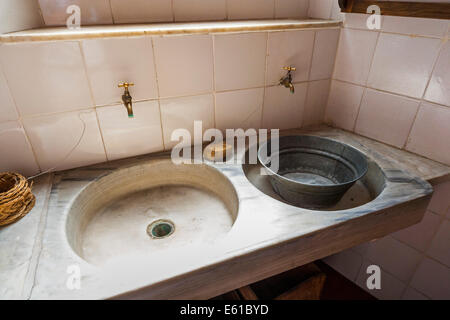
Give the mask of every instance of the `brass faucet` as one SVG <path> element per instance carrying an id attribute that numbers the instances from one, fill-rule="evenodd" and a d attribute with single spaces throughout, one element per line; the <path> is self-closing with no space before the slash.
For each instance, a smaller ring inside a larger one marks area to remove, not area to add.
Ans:
<path id="1" fill-rule="evenodd" d="M 287 88 L 289 88 L 291 93 L 293 94 L 295 93 L 295 89 L 293 84 L 292 83 L 292 76 L 291 71 L 296 71 L 296 69 L 295 67 L 287 66 L 289 67 L 284 67 L 281 69 L 286 70 L 287 70 L 287 75 L 280 79 L 280 80 L 279 84 L 284 86 Z"/>
<path id="2" fill-rule="evenodd" d="M 119 83 L 118 87 L 124 87 L 125 89 L 123 96 L 122 94 L 122 99 L 123 103 L 127 110 L 129 119 L 134 117 L 132 106 L 132 98 L 130 94 L 128 89 L 130 86 L 134 86 L 134 83 L 123 82 L 125 83 Z"/>

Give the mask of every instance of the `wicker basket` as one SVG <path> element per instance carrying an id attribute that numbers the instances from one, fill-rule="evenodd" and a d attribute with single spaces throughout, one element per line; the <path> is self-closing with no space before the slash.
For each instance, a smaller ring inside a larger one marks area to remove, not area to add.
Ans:
<path id="1" fill-rule="evenodd" d="M 27 179 L 20 174 L 9 172 L 0 173 L 0 226 L 12 223 L 26 215 L 35 205 L 35 197 L 31 191 L 32 182 L 30 185 Z"/>

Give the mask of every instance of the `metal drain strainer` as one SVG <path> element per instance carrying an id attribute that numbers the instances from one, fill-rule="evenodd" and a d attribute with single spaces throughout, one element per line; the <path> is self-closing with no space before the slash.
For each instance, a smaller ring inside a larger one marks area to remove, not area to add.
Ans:
<path id="1" fill-rule="evenodd" d="M 175 226 L 173 222 L 169 220 L 160 219 L 155 221 L 148 225 L 147 229 L 147 233 L 151 238 L 156 239 L 160 239 L 165 238 L 171 235 L 175 230 Z"/>

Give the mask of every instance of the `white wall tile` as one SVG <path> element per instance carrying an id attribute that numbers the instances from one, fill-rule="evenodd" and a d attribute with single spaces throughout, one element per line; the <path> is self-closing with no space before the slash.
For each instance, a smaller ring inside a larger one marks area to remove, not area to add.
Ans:
<path id="1" fill-rule="evenodd" d="M 228 19 L 232 20 L 247 19 L 269 19 L 274 17 L 274 0 L 228 0 Z"/>
<path id="2" fill-rule="evenodd" d="M 70 5 L 78 5 L 81 10 L 81 25 L 109 24 L 113 23 L 109 1 L 110 0 L 57 0 L 59 1 L 51 0 L 39 0 L 39 3 L 46 26 L 53 26 L 66 25 L 66 20 L 71 15 L 65 12 Z"/>
<path id="3" fill-rule="evenodd" d="M 331 86 L 325 117 L 325 122 L 329 124 L 346 130 L 353 131 L 364 89 L 363 87 L 338 81 L 333 80 Z"/>
<path id="4" fill-rule="evenodd" d="M 428 210 L 441 215 L 445 215 L 446 211 L 450 208 L 450 182 L 445 182 L 432 187 L 434 190 L 433 195 L 428 207 Z"/>
<path id="5" fill-rule="evenodd" d="M 303 119 L 303 126 L 317 125 L 323 123 L 324 119 L 330 86 L 331 80 L 320 80 L 318 81 L 312 81 L 308 83 L 308 88 L 307 97 Z"/>
<path id="6" fill-rule="evenodd" d="M 421 222 L 405 229 L 403 229 L 392 234 L 392 238 L 393 237 L 424 253 L 430 244 L 432 239 L 439 227 L 441 219 L 438 215 L 430 211 L 427 211 L 424 216 Z"/>
<path id="7" fill-rule="evenodd" d="M 430 82 L 426 91 L 425 98 L 427 100 L 445 105 L 450 106 L 450 46 L 450 42 L 447 42 L 442 49 L 440 53 L 439 58 L 433 72 Z"/>
<path id="8" fill-rule="evenodd" d="M 350 280 L 355 281 L 357 277 L 361 267 L 363 259 L 359 254 L 349 249 L 344 251 L 343 251 L 333 255 L 326 257 L 323 261 Z"/>
<path id="9" fill-rule="evenodd" d="M 275 0 L 275 18 L 308 18 L 308 12 L 309 0 Z"/>
<path id="10" fill-rule="evenodd" d="M 433 65 L 438 53 L 441 42 L 439 39 L 412 37 L 394 34 L 386 34 L 382 33 L 379 39 L 368 81 L 368 86 L 421 99 L 432 70 Z"/>
<path id="11" fill-rule="evenodd" d="M 180 128 L 189 130 L 193 139 L 194 137 L 194 121 L 202 121 L 202 127 L 203 131 L 210 128 L 214 127 L 214 103 L 212 94 L 198 96 L 166 99 L 162 99 L 160 103 L 164 138 L 164 143 L 167 150 L 177 145 L 179 141 L 171 141 L 171 136 L 173 131 Z"/>
<path id="12" fill-rule="evenodd" d="M 259 87 L 264 85 L 266 51 L 267 33 L 245 33 L 239 34 L 219 35 L 215 36 L 214 44 L 215 66 L 215 87 L 217 91 Z"/>
<path id="13" fill-rule="evenodd" d="M 173 6 L 175 21 L 210 21 L 225 20 L 227 15 L 226 4 L 226 0 L 173 0 Z"/>
<path id="14" fill-rule="evenodd" d="M 368 266 L 372 265 L 376 265 L 378 264 L 367 259 L 364 259 L 363 263 L 358 276 L 356 282 L 359 286 L 377 298 L 383 300 L 387 300 L 400 299 L 405 289 L 405 284 L 403 283 L 381 268 L 381 289 L 375 289 L 369 290 L 367 287 L 367 279 L 372 274 L 368 274 L 367 271 Z"/>
<path id="15" fill-rule="evenodd" d="M 154 46 L 160 97 L 170 97 L 200 94 L 213 91 L 213 52 L 212 37 L 209 35 L 195 35 L 191 36 L 180 36 L 154 37 Z"/>
<path id="16" fill-rule="evenodd" d="M 0 160 L 0 172 L 10 171 L 19 173 L 25 176 L 29 176 L 37 174 L 39 172 L 39 168 L 37 164 L 30 145 L 26 137 L 24 130 L 18 121 L 10 121 L 6 122 L 0 123 L 0 149 L 2 150 Z"/>
<path id="17" fill-rule="evenodd" d="M 450 299 L 450 268 L 447 267 L 433 260 L 427 258 L 422 261 L 417 270 L 410 284 L 414 288 L 423 293 L 432 299 Z"/>
<path id="18" fill-rule="evenodd" d="M 406 148 L 407 150 L 441 162 L 450 166 L 450 149 L 448 143 L 448 137 L 450 137 L 450 112 L 449 108 L 423 102 L 421 105 L 408 140 Z"/>
<path id="19" fill-rule="evenodd" d="M 118 84 L 124 82 L 133 82 L 134 86 L 130 88 L 130 92 L 134 100 L 138 100 L 153 99 L 158 97 L 158 93 L 151 40 L 147 37 L 141 37 L 137 38 L 117 38 L 85 40 L 82 42 L 88 74 L 96 105 L 103 105 L 117 103 L 121 102 L 121 98 L 124 88 L 118 88 Z"/>
<path id="20" fill-rule="evenodd" d="M 399 96 L 370 89 L 366 89 L 361 104 L 359 113 L 356 124 L 355 131 L 357 133 L 394 146 L 401 149 L 405 144 L 416 114 L 420 101 Z"/>
<path id="21" fill-rule="evenodd" d="M 86 110 L 41 116 L 28 118 L 23 119 L 24 126 L 34 150 L 39 164 L 43 171 L 47 170 L 56 166 L 56 171 L 83 166 L 106 161 L 104 148 L 94 108 Z M 68 156 L 69 152 L 76 146 L 80 140 L 80 144 L 73 150 L 72 155 Z M 83 137 L 81 138 L 83 131 L 83 121 L 86 125 Z"/>
<path id="22" fill-rule="evenodd" d="M 144 1 L 140 0 L 110 0 L 113 17 L 115 23 L 134 23 L 157 22 L 162 22 L 173 21 L 172 6 L 172 1 L 162 0 L 148 0 Z"/>
<path id="23" fill-rule="evenodd" d="M 25 115 L 66 111 L 93 106 L 89 90 L 86 74 L 78 42 L 70 41 L 62 41 L 60 42 L 49 42 L 3 45 L 0 52 L 0 57 L 4 73 L 20 114 Z"/>
<path id="24" fill-rule="evenodd" d="M 286 71 L 281 68 L 287 66 L 295 66 L 297 70 L 292 72 L 293 78 L 293 82 L 307 81 L 309 76 L 314 42 L 314 31 L 288 31 L 286 32 L 277 32 L 269 33 L 268 43 L 267 76 L 266 85 L 277 85 L 282 77 L 286 75 Z"/>
<path id="25" fill-rule="evenodd" d="M 407 283 L 412 276 L 422 256 L 418 251 L 404 244 L 393 238 L 388 236 L 379 240 L 374 243 L 372 243 L 368 249 L 366 257 L 371 261 L 378 265 L 383 269 L 402 281 Z"/>
<path id="26" fill-rule="evenodd" d="M 320 30 L 316 32 L 313 56 L 311 69 L 310 80 L 316 80 L 327 79 L 331 78 L 335 61 L 338 43 L 339 39 L 340 29 L 327 29 L 325 30 Z"/>
<path id="27" fill-rule="evenodd" d="M 390 16 L 387 15 L 383 17 L 382 31 L 387 32 L 399 33 L 408 35 L 437 37 L 442 38 L 446 33 L 448 24 L 448 20 L 431 19 L 427 18 L 408 17 Z"/>
<path id="28" fill-rule="evenodd" d="M 263 112 L 263 127 L 269 129 L 279 129 L 300 128 L 302 124 L 304 111 L 305 101 L 307 90 L 307 83 L 295 84 L 295 93 L 291 94 L 288 88 L 277 86 L 266 88 Z"/>
<path id="29" fill-rule="evenodd" d="M 328 19 L 330 18 L 331 14 L 332 7 L 335 0 L 312 0 L 314 1 L 310 1 L 309 6 L 308 16 L 311 18 Z"/>
<path id="30" fill-rule="evenodd" d="M 6 79 L 3 74 L 2 70 L 0 68 L 0 103 L 1 107 L 0 118 L 0 122 L 15 120 L 19 117 L 16 109 L 15 104 L 10 92 Z"/>
<path id="31" fill-rule="evenodd" d="M 250 128 L 259 129 L 261 125 L 262 109 L 264 90 L 263 88 L 255 88 L 257 89 L 252 89 L 218 93 L 216 95 L 216 107 L 215 111 L 216 125 L 217 128 L 222 130 L 236 128 L 248 129 Z"/>
<path id="32" fill-rule="evenodd" d="M 126 108 L 122 105 L 97 108 L 97 112 L 108 159 L 112 160 L 160 151 L 164 150 L 158 101 L 146 101 L 133 104 L 134 118 L 128 118 Z"/>
<path id="33" fill-rule="evenodd" d="M 445 219 L 440 226 L 439 230 L 434 238 L 430 247 L 428 251 L 428 255 L 433 258 L 444 264 L 448 267 L 450 267 L 450 220 Z"/>
<path id="34" fill-rule="evenodd" d="M 341 30 L 335 68 L 334 77 L 336 79 L 364 85 L 366 84 L 370 69 L 373 55 L 377 41 L 378 33 L 376 32 L 350 29 L 344 29 Z"/>

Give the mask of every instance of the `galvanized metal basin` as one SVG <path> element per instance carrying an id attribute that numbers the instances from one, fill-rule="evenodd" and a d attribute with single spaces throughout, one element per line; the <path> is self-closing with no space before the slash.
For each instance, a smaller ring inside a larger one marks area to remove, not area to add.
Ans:
<path id="1" fill-rule="evenodd" d="M 261 145 L 258 151 L 258 158 L 269 175 L 271 184 L 275 192 L 288 202 L 301 207 L 315 209 L 329 207 L 337 203 L 351 186 L 365 175 L 368 169 L 368 161 L 364 154 L 351 146 L 326 138 L 304 135 L 279 137 L 279 151 L 271 150 L 270 140 Z M 272 165 L 277 156 L 279 160 L 279 167 L 277 173 Z"/>

